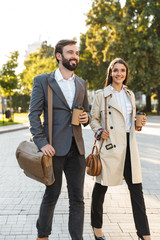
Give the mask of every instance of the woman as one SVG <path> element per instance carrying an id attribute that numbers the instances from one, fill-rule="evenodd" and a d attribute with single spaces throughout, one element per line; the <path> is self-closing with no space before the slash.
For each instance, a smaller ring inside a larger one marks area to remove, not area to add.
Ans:
<path id="1" fill-rule="evenodd" d="M 136 115 L 135 98 L 133 92 L 129 90 L 127 86 L 128 72 L 128 67 L 126 62 L 122 59 L 116 57 L 110 64 L 108 68 L 106 82 L 104 90 L 98 90 L 91 111 L 92 120 L 91 118 L 91 127 L 94 132 L 101 150 L 100 152 L 102 164 L 102 170 L 100 175 L 96 178 L 96 182 L 93 191 L 92 195 L 91 218 L 91 224 L 93 228 L 95 239 L 100 240 L 105 240 L 102 230 L 103 205 L 104 199 L 108 186 L 115 186 L 123 183 L 123 177 L 124 177 L 130 192 L 132 208 L 135 224 L 137 231 L 138 239 L 151 240 L 149 227 L 146 212 L 142 189 L 142 184 L 141 169 L 136 139 L 135 130 L 142 130 L 135 127 L 135 113 Z M 107 100 L 107 130 L 105 130 L 105 96 Z M 146 122 L 146 117 L 144 117 L 142 121 L 142 126 L 144 126 Z"/>

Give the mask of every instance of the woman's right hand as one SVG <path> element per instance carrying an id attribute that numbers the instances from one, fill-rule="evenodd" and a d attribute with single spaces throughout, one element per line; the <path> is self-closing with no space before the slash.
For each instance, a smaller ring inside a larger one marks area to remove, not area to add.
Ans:
<path id="1" fill-rule="evenodd" d="M 107 130 L 103 130 L 102 135 L 101 133 L 101 138 L 104 140 L 108 139 L 109 135 L 109 131 Z"/>

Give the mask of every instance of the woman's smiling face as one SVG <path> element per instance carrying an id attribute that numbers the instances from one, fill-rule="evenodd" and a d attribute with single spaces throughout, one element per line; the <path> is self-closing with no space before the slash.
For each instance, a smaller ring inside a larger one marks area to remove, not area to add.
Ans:
<path id="1" fill-rule="evenodd" d="M 125 65 L 124 65 L 120 63 L 116 63 L 113 68 L 111 73 L 112 79 L 112 83 L 115 84 L 119 84 L 117 85 L 122 84 L 123 84 L 123 83 L 126 78 L 126 69 Z"/>

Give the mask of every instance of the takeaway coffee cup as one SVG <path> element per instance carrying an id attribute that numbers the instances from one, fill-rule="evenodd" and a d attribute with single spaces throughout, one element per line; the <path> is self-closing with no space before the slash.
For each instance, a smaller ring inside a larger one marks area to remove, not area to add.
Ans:
<path id="1" fill-rule="evenodd" d="M 143 112 L 138 112 L 136 115 L 136 127 L 140 127 L 141 129 L 142 125 L 142 122 L 141 122 L 144 117 L 146 114 Z"/>
<path id="2" fill-rule="evenodd" d="M 72 117 L 72 124 L 75 125 L 79 125 L 79 116 L 84 110 L 85 109 L 81 106 L 76 106 L 73 108 Z"/>

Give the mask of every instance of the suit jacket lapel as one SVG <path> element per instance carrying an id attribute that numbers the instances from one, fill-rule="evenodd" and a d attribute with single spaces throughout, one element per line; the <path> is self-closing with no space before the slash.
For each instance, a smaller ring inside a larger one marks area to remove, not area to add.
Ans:
<path id="1" fill-rule="evenodd" d="M 64 96 L 64 95 L 56 80 L 55 79 L 55 71 L 51 73 L 48 79 L 48 82 L 50 86 L 53 90 L 55 94 L 56 94 L 59 99 L 60 97 L 60 100 L 64 103 L 66 107 L 70 109 L 65 97 Z"/>
<path id="2" fill-rule="evenodd" d="M 75 106 L 79 96 L 81 94 L 82 86 L 80 82 L 79 81 L 77 76 L 75 76 L 75 98 L 74 96 L 73 106 L 71 107 L 74 107 Z"/>

